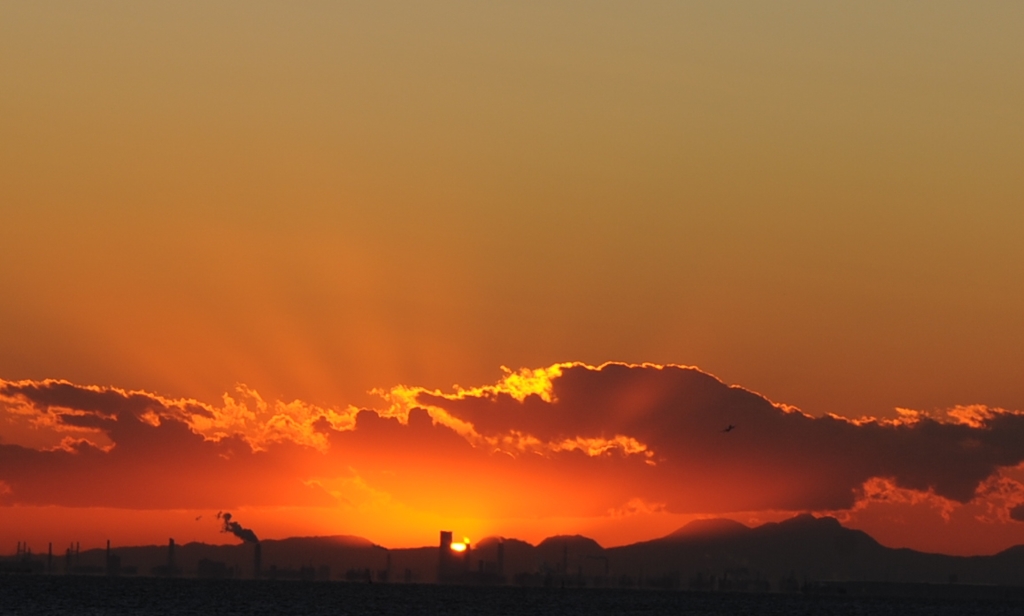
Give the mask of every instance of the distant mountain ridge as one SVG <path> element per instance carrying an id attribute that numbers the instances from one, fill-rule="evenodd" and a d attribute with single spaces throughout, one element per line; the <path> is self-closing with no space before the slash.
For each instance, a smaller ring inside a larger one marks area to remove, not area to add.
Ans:
<path id="1" fill-rule="evenodd" d="M 693 521 L 671 533 L 662 539 L 666 540 L 671 538 L 680 539 L 699 537 L 714 537 L 738 534 L 749 531 L 750 527 L 730 519 L 718 518 L 702 519 Z"/>
<path id="2" fill-rule="evenodd" d="M 607 550 L 617 569 L 634 570 L 641 568 L 656 575 L 747 577 L 772 581 L 792 580 L 801 583 L 813 581 L 857 581 L 942 584 L 952 583 L 1024 585 L 1024 546 L 1017 546 L 994 555 L 966 557 L 924 553 L 904 548 L 887 548 L 862 531 L 847 528 L 834 518 L 802 514 L 784 521 L 764 524 L 753 528 L 729 521 L 699 521 L 686 526 L 662 538 Z"/>
<path id="3" fill-rule="evenodd" d="M 728 519 L 697 520 L 661 538 L 606 549 L 592 539 L 577 534 L 548 537 L 536 545 L 515 539 L 488 536 L 460 556 L 469 579 L 503 580 L 507 583 L 561 583 L 613 585 L 650 585 L 671 588 L 702 588 L 713 583 L 722 588 L 780 589 L 798 587 L 808 583 L 850 581 L 887 583 L 978 584 L 1024 586 L 1024 544 L 989 556 L 962 557 L 887 548 L 862 531 L 846 528 L 836 519 L 805 514 L 752 528 Z M 220 577 L 252 578 L 258 570 L 262 577 L 420 582 L 429 583 L 438 580 L 439 554 L 437 546 L 389 550 L 361 537 L 340 535 L 324 537 L 297 537 L 236 545 L 176 544 L 171 557 L 169 546 L 115 547 L 111 552 L 124 569 L 142 575 L 173 572 L 185 576 L 218 573 Z M 71 563 L 77 572 L 104 573 L 107 554 L 101 549 L 83 552 Z M 66 569 L 65 555 L 55 556 L 52 571 L 59 574 Z"/>

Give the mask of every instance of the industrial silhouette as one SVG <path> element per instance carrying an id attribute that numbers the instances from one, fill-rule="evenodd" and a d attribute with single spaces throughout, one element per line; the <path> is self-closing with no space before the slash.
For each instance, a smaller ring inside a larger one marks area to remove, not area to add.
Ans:
<path id="1" fill-rule="evenodd" d="M 660 539 L 607 549 L 591 539 L 577 535 L 549 537 L 535 546 L 512 538 L 490 537 L 472 543 L 467 539 L 456 542 L 452 531 L 440 531 L 437 547 L 386 549 L 361 538 L 348 536 L 314 537 L 259 541 L 244 540 L 236 545 L 178 544 L 171 538 L 165 546 L 115 547 L 82 551 L 77 541 L 66 549 L 63 569 L 54 559 L 52 543 L 39 555 L 24 542 L 17 542 L 13 556 L 0 556 L 0 574 L 25 575 L 198 577 L 207 579 L 250 578 L 272 580 L 331 580 L 355 583 L 439 583 L 443 584 L 637 588 L 702 592 L 790 592 L 867 595 L 919 595 L 953 597 L 1024 597 L 1024 545 L 991 556 L 957 557 L 886 548 L 862 532 L 845 528 L 833 518 L 804 515 L 752 528 L 730 520 L 698 520 Z M 255 533 L 240 526 L 228 526 L 232 521 L 225 513 L 220 518 L 234 536 L 256 538 Z"/>

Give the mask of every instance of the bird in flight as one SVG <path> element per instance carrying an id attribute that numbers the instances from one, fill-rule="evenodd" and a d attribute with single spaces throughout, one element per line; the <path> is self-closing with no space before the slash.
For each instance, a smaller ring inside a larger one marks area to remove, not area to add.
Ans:
<path id="1" fill-rule="evenodd" d="M 732 425 L 734 424 L 730 424 L 722 431 L 725 432 L 730 432 L 735 429 L 736 426 Z"/>

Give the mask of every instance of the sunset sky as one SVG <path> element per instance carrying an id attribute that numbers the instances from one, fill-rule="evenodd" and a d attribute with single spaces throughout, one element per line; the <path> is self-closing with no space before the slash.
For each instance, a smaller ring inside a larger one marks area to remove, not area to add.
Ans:
<path id="1" fill-rule="evenodd" d="M 582 533 L 610 546 L 661 536 L 696 518 L 723 515 L 751 525 L 810 511 L 867 531 L 886 545 L 960 554 L 993 553 L 1024 540 L 1024 3 L 992 2 L 250 2 L 0 3 L 0 554 L 24 539 L 37 551 L 53 544 L 229 542 L 215 515 L 225 510 L 263 537 L 351 533 L 391 547 L 434 544 L 442 527 L 473 538 L 495 533 L 535 541 L 556 533 Z"/>

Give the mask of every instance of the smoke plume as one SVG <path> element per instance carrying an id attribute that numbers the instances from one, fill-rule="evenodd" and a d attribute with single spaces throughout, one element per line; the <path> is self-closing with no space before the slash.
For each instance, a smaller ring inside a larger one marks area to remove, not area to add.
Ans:
<path id="1" fill-rule="evenodd" d="M 223 528 L 221 532 L 229 532 L 246 542 L 257 543 L 260 541 L 253 530 L 245 528 L 239 523 L 232 520 L 232 514 L 227 512 L 218 512 L 217 518 L 223 520 Z"/>

